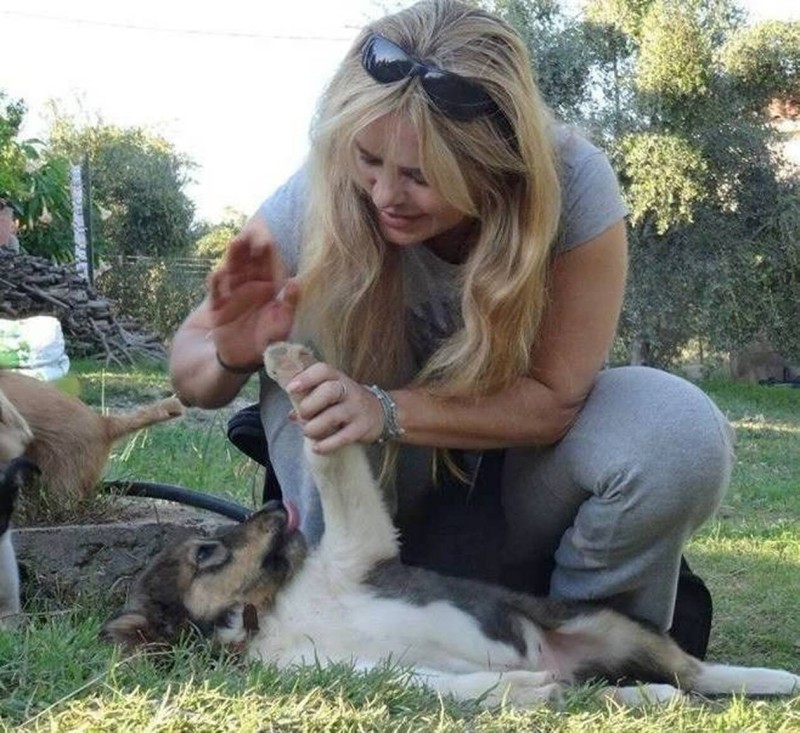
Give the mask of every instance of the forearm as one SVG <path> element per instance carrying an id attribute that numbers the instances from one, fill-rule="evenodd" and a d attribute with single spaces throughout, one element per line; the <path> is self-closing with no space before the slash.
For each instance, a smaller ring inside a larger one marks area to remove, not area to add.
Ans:
<path id="1" fill-rule="evenodd" d="M 548 445 L 557 441 L 566 433 L 584 401 L 587 394 L 582 393 L 571 395 L 560 394 L 542 383 L 532 379 L 520 379 L 514 385 L 495 394 L 473 398 L 439 398 L 422 389 L 403 389 L 390 392 L 397 405 L 398 421 L 404 432 L 401 442 L 445 448 L 464 449 L 488 449 L 509 447 L 519 445 Z"/>
<path id="2" fill-rule="evenodd" d="M 176 333 L 172 343 L 169 365 L 170 377 L 177 395 L 184 404 L 210 409 L 221 407 L 231 402 L 248 380 L 249 375 L 233 373 L 223 368 L 217 360 L 214 340 L 206 337 L 200 329 L 181 329 Z"/>

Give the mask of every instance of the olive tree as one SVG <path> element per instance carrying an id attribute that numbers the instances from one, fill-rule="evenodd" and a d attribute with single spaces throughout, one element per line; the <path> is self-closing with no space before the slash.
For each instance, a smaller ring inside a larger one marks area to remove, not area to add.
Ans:
<path id="1" fill-rule="evenodd" d="M 544 96 L 560 117 L 579 124 L 607 150 L 618 173 L 630 211 L 631 272 L 620 332 L 627 347 L 636 340 L 649 342 L 651 362 L 667 366 L 688 342 L 699 338 L 712 349 L 732 350 L 760 334 L 789 355 L 800 359 L 800 251 L 800 202 L 797 179 L 781 156 L 779 135 L 766 114 L 770 99 L 800 92 L 800 23 L 768 23 L 749 28 L 735 0 L 588 0 L 582 18 L 567 17 L 556 0 L 499 0 L 491 5 L 518 27 L 529 45 Z"/>

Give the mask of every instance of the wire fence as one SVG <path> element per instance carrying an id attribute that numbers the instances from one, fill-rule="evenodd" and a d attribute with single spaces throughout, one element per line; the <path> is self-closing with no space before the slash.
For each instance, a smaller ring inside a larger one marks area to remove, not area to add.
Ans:
<path id="1" fill-rule="evenodd" d="M 205 281 L 216 260 L 207 258 L 123 256 L 105 260 L 95 275 L 95 286 L 99 293 L 113 301 L 115 312 L 120 315 L 129 316 L 146 325 L 165 340 L 169 339 L 187 315 L 201 300 L 205 293 Z"/>

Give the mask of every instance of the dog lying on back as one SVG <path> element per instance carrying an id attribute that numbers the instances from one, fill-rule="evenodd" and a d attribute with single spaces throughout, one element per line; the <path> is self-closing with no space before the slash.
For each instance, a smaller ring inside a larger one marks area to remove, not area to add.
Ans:
<path id="1" fill-rule="evenodd" d="M 413 670 L 413 680 L 458 698 L 480 698 L 488 705 L 506 702 L 521 707 L 560 699 L 565 686 L 597 678 L 613 682 L 602 693 L 624 703 L 672 700 L 689 691 L 711 694 L 791 695 L 800 691 L 800 677 L 787 671 L 708 664 L 685 653 L 669 638 L 607 608 L 542 599 L 476 581 L 449 577 L 400 564 L 398 538 L 361 445 L 351 444 L 326 457 L 305 451 L 320 492 L 326 526 L 320 545 L 308 553 L 293 510 L 273 501 L 243 523 L 209 538 L 194 538 L 165 548 L 133 585 L 128 608 L 105 625 L 105 635 L 123 644 L 172 643 L 191 627 L 206 633 L 222 644 L 245 648 L 248 655 L 281 666 L 343 662 L 362 669 L 374 667 L 388 658 Z M 296 345 L 274 344 L 264 353 L 268 373 L 284 386 L 313 360 L 309 352 Z M 646 683 L 636 687 L 612 686 L 622 678 Z"/>
<path id="2" fill-rule="evenodd" d="M 41 482 L 50 498 L 57 502 L 61 499 L 83 499 L 91 496 L 99 481 L 113 445 L 117 440 L 145 427 L 177 417 L 185 412 L 178 398 L 167 398 L 126 413 L 117 415 L 103 415 L 96 412 L 77 399 L 63 393 L 51 384 L 14 372 L 0 370 L 0 391 L 28 425 L 31 435 L 25 450 L 25 456 L 35 463 L 41 471 Z"/>

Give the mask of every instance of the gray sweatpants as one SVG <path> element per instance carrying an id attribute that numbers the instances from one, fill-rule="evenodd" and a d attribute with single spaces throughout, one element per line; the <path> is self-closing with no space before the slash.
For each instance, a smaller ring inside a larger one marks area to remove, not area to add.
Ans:
<path id="1" fill-rule="evenodd" d="M 604 370 L 568 434 L 558 444 L 544 448 L 512 448 L 505 451 L 499 490 L 489 487 L 499 511 L 493 512 L 483 500 L 460 508 L 455 521 L 427 522 L 422 545 L 457 544 L 462 533 L 470 545 L 480 544 L 481 562 L 496 565 L 495 579 L 501 581 L 509 568 L 517 578 L 545 563 L 554 563 L 549 588 L 550 597 L 583 600 L 601 599 L 666 631 L 671 625 L 682 549 L 690 536 L 716 510 L 728 486 L 733 462 L 733 431 L 723 415 L 703 392 L 689 382 L 662 371 L 639 366 Z M 298 426 L 288 421 L 289 403 L 281 389 L 262 377 L 262 413 L 272 462 L 285 497 L 295 503 L 301 515 L 301 528 L 312 543 L 318 540 L 324 528 L 317 491 L 302 458 L 302 435 Z M 430 482 L 430 450 L 404 446 L 393 499 L 404 522 L 419 516 L 428 496 L 438 490 Z M 431 562 L 437 569 L 448 571 L 446 562 Z M 425 547 L 415 554 L 425 564 Z M 484 534 L 474 534 L 478 524 Z"/>

